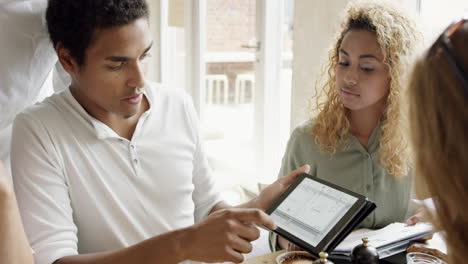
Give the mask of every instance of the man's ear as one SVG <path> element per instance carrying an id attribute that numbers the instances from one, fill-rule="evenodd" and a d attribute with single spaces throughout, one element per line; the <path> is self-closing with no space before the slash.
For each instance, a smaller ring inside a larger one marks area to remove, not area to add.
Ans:
<path id="1" fill-rule="evenodd" d="M 70 51 L 63 46 L 62 43 L 58 42 L 56 46 L 56 50 L 58 58 L 58 59 L 66 72 L 73 76 L 74 74 L 78 73 L 79 69 L 79 66 L 77 62 L 74 57 L 70 54 Z"/>

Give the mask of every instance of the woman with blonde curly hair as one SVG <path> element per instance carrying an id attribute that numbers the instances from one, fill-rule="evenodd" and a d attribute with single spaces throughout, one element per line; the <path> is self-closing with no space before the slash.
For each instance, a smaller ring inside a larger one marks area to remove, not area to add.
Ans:
<path id="1" fill-rule="evenodd" d="M 435 225 L 444 231 L 447 243 L 449 263 L 468 263 L 468 213 L 466 209 L 466 204 L 468 200 L 468 139 L 466 135 L 468 128 L 468 20 L 465 18 L 449 26 L 424 56 L 418 59 L 413 70 L 410 83 L 410 104 L 411 136 L 415 154 L 415 169 L 418 182 L 417 188 L 426 188 L 434 199 L 437 214 L 433 218 Z"/>
<path id="2" fill-rule="evenodd" d="M 279 176 L 305 164 L 311 164 L 311 174 L 366 196 L 377 204 L 377 209 L 361 223 L 361 227 L 372 228 L 380 228 L 396 221 L 403 221 L 414 212 L 409 208 L 412 182 L 409 176 L 409 154 L 406 137 L 403 132 L 404 123 L 402 98 L 405 76 L 409 66 L 411 56 L 418 42 L 420 34 L 415 28 L 414 23 L 397 8 L 387 2 L 373 1 L 352 1 L 346 9 L 342 30 L 337 36 L 329 53 L 328 61 L 325 65 L 322 85 L 316 87 L 315 99 L 317 103 L 318 116 L 307 121 L 294 130 L 289 140 Z M 271 235 L 271 249 L 285 248 L 291 245 L 282 239 L 276 242 L 275 235 Z M 320 94 L 325 95 L 325 101 L 319 102 L 324 99 Z"/>

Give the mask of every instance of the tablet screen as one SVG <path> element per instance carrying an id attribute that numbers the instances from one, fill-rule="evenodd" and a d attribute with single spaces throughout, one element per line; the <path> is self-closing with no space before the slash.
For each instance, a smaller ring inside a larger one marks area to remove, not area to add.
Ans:
<path id="1" fill-rule="evenodd" d="M 271 215 L 277 226 L 287 231 L 293 235 L 315 247 L 321 242 L 321 241 L 330 231 L 343 217 L 359 199 L 355 197 L 321 183 L 305 177 L 303 180 L 271 214 Z"/>

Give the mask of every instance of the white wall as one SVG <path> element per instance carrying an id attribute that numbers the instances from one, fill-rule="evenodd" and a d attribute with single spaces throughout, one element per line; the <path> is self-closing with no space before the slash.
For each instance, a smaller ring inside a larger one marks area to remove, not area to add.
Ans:
<path id="1" fill-rule="evenodd" d="M 291 129 L 293 129 L 299 124 L 306 120 L 308 116 L 307 111 L 308 101 L 313 93 L 316 78 L 321 71 L 322 63 L 325 59 L 335 32 L 338 30 L 339 14 L 343 11 L 348 0 L 335 0 L 331 1 L 317 0 L 296 0 L 295 5 L 294 32 L 293 57 L 293 70 L 291 100 Z"/>
<path id="2" fill-rule="evenodd" d="M 468 17 L 468 0 L 447 0 L 443 1 L 437 0 L 424 0 L 421 4 L 421 12 L 420 17 L 418 21 L 424 34 L 426 47 L 427 46 L 431 45 L 442 32 L 449 24 L 462 17 Z"/>
<path id="3" fill-rule="evenodd" d="M 159 48 L 161 43 L 160 36 L 160 0 L 150 0 L 146 2 L 149 4 L 150 12 L 150 28 L 153 40 L 153 46 L 151 50 L 150 65 L 148 73 L 148 80 L 160 82 L 161 78 L 160 73 L 160 50 Z"/>

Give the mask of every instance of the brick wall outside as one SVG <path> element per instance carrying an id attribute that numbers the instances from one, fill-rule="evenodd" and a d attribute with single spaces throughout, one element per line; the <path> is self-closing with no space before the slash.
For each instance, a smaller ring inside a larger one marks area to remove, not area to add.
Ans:
<path id="1" fill-rule="evenodd" d="M 253 43 L 251 43 L 255 38 L 255 30 L 256 0 L 207 0 L 206 23 L 206 33 L 207 37 L 206 42 L 207 52 L 253 52 L 240 46 Z M 250 73 L 254 72 L 254 62 L 231 62 L 227 61 L 225 62 L 207 63 L 206 70 L 206 74 L 223 74 L 227 76 L 229 84 L 228 94 L 230 103 L 234 101 L 235 82 L 237 74 Z M 251 97 L 251 94 L 247 94 L 247 97 Z"/>
<path id="2" fill-rule="evenodd" d="M 255 38 L 255 16 L 256 0 L 207 0 L 206 22 L 207 26 L 206 30 L 207 35 L 207 39 L 206 43 L 208 52 L 246 51 L 240 47 L 241 45 L 249 43 L 249 41 Z"/>

